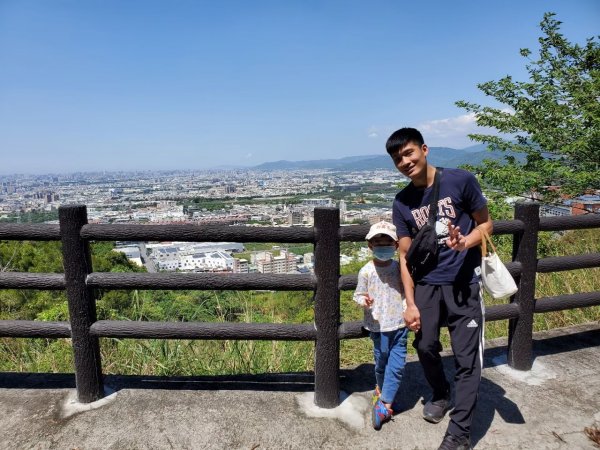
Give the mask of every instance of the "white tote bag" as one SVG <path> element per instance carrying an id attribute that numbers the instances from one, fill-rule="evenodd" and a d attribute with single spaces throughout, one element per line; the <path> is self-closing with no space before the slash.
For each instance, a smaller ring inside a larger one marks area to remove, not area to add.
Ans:
<path id="1" fill-rule="evenodd" d="M 492 297 L 496 299 L 512 295 L 516 293 L 518 288 L 514 280 L 506 267 L 497 255 L 496 249 L 487 232 L 482 227 L 476 227 L 482 235 L 481 250 L 482 254 L 481 271 L 481 276 L 483 285 L 486 290 Z M 492 249 L 488 256 L 487 247 L 488 241 Z"/>

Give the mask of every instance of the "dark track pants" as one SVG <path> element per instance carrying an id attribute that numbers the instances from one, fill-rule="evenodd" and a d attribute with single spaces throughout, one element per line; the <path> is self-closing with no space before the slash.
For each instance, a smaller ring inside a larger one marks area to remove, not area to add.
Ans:
<path id="1" fill-rule="evenodd" d="M 477 399 L 483 361 L 484 309 L 480 283 L 461 286 L 416 284 L 415 289 L 415 303 L 420 312 L 421 320 L 421 329 L 416 335 L 414 343 L 427 380 L 433 390 L 433 399 L 443 397 L 449 386 L 444 373 L 440 353 L 442 347 L 439 340 L 440 327 L 447 323 L 450 334 L 456 369 L 455 382 L 455 406 L 450 415 L 449 432 L 457 436 L 462 436 L 470 433 L 470 428 Z"/>

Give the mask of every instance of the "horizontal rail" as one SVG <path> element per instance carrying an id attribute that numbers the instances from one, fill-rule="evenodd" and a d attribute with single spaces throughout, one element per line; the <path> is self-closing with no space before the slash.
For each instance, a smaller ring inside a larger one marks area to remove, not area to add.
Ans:
<path id="1" fill-rule="evenodd" d="M 87 284 L 91 287 L 107 289 L 139 289 L 186 290 L 190 289 L 207 290 L 219 289 L 224 290 L 314 290 L 316 286 L 316 281 L 312 275 L 282 274 L 246 274 L 212 273 L 116 273 L 95 272 L 87 276 Z M 22 272 L 5 272 L 0 274 L 0 289 L 23 289 L 56 290 L 65 289 L 65 280 L 63 274 L 30 273 Z M 340 277 L 338 286 L 340 290 L 351 290 L 357 287 L 357 275 L 345 275 Z M 507 262 L 506 266 L 513 277 L 520 275 L 520 262 Z M 539 272 L 545 272 L 597 266 L 596 259 L 592 259 L 594 263 L 590 262 L 586 266 L 547 270 L 544 264 Z M 584 259 L 579 257 L 559 257 L 564 258 Z"/>
<path id="2" fill-rule="evenodd" d="M 42 273 L 12 272 L 0 272 L 0 289 L 26 289 L 49 290 L 64 290 L 66 286 L 66 283 L 64 274 Z"/>
<path id="3" fill-rule="evenodd" d="M 515 303 L 511 303 L 509 304 L 504 304 L 491 306 L 486 308 L 485 319 L 487 321 L 495 321 L 519 317 L 519 306 Z M 338 329 L 338 339 L 354 339 L 368 337 L 369 332 L 363 328 L 363 322 L 359 321 L 354 321 L 350 322 L 341 323 Z"/>
<path id="4" fill-rule="evenodd" d="M 600 291 L 594 291 L 596 292 L 591 292 L 563 295 L 552 297 L 548 297 L 537 299 L 536 300 L 534 313 L 540 313 L 570 309 L 594 306 L 600 305 Z"/>
<path id="5" fill-rule="evenodd" d="M 522 266 L 521 262 L 517 261 L 511 261 L 506 263 L 505 264 L 505 265 L 509 272 L 513 277 L 519 277 L 521 274 L 522 270 Z"/>
<path id="6" fill-rule="evenodd" d="M 351 322 L 344 322 L 339 325 L 338 330 L 338 339 L 354 339 L 361 338 L 369 336 L 369 332 L 363 328 L 363 321 L 353 321 Z"/>
<path id="7" fill-rule="evenodd" d="M 314 324 L 228 323 L 165 322 L 115 321 L 98 321 L 91 325 L 90 334 L 99 337 L 163 339 L 229 339 L 252 340 L 296 340 L 303 341 L 316 339 L 316 332 Z M 70 326 L 68 322 L 49 322 L 18 320 L 0 321 L 0 337 L 34 337 L 47 338 L 70 337 Z M 502 320 L 518 316 L 518 304 L 497 305 L 487 308 L 486 315 L 486 321 Z M 361 321 L 340 323 L 338 334 L 339 339 L 352 339 L 365 337 L 369 334 L 363 329 Z M 600 303 L 600 293 L 595 293 L 599 295 L 596 300 Z"/>
<path id="8" fill-rule="evenodd" d="M 516 219 L 512 220 L 493 220 L 493 235 L 511 234 L 518 233 L 524 231 L 525 226 L 523 221 Z"/>
<path id="9" fill-rule="evenodd" d="M 175 241 L 198 242 L 220 242 L 224 241 L 243 242 L 307 243 L 315 242 L 316 238 L 314 228 L 294 227 L 256 227 L 209 225 L 137 225 L 121 224 L 117 225 L 107 224 L 89 224 L 82 226 L 81 237 L 89 240 L 112 241 L 117 240 L 140 241 Z"/>
<path id="10" fill-rule="evenodd" d="M 490 306 L 485 308 L 485 320 L 488 321 L 506 320 L 504 319 L 518 318 L 520 310 L 518 303 L 509 303 L 507 304 L 503 304 Z"/>
<path id="11" fill-rule="evenodd" d="M 94 288 L 113 289 L 142 289 L 165 290 L 258 290 L 307 291 L 316 289 L 316 280 L 313 275 L 305 274 L 244 274 L 222 273 L 115 273 L 95 272 L 88 275 L 87 280 L 87 285 Z"/>
<path id="12" fill-rule="evenodd" d="M 33 338 L 67 338 L 71 337 L 71 328 L 69 322 L 52 322 L 25 320 L 0 320 L 0 337 Z"/>
<path id="13" fill-rule="evenodd" d="M 554 217 L 541 217 L 540 220 L 539 231 L 558 231 L 579 229 L 594 228 L 600 227 L 600 214 L 592 214 L 586 214 L 574 216 Z"/>
<path id="14" fill-rule="evenodd" d="M 349 226 L 341 226 L 339 229 L 338 234 L 340 241 L 345 241 L 356 242 L 365 241 L 365 236 L 368 234 L 370 227 L 369 225 L 353 225 Z"/>
<path id="15" fill-rule="evenodd" d="M 51 241 L 61 240 L 59 225 L 49 224 L 38 224 L 2 223 L 0 226 L 0 239 L 9 240 Z"/>
<path id="16" fill-rule="evenodd" d="M 358 275 L 342 275 L 339 279 L 338 288 L 341 290 L 351 290 L 356 288 L 358 280 Z M 521 273 L 521 263 L 517 261 L 512 261 L 505 264 L 505 265 L 513 277 L 518 277 Z"/>
<path id="17" fill-rule="evenodd" d="M 568 256 L 550 257 L 539 259 L 537 265 L 537 273 L 543 273 L 556 272 L 580 269 L 589 268 L 600 267 L 600 253 L 593 253 L 589 254 Z"/>
<path id="18" fill-rule="evenodd" d="M 357 242 L 364 241 L 370 227 L 369 225 L 354 225 L 350 226 L 342 226 L 339 230 L 339 237 L 341 241 L 348 241 Z M 494 235 L 507 234 L 512 234 L 520 232 L 524 230 L 524 223 L 519 220 L 493 220 L 494 227 L 493 232 Z"/>
<path id="19" fill-rule="evenodd" d="M 313 324 L 284 324 L 262 323 L 214 323 L 192 322 L 153 322 L 131 321 L 116 321 L 106 320 L 95 322 L 90 329 L 90 334 L 99 337 L 161 339 L 187 339 L 220 340 L 224 339 L 239 340 L 285 340 L 308 341 L 316 339 L 316 330 Z"/>
<path id="20" fill-rule="evenodd" d="M 338 288 L 341 290 L 351 290 L 356 288 L 358 280 L 358 275 L 343 275 L 339 277 Z"/>
<path id="21" fill-rule="evenodd" d="M 84 239 L 106 241 L 121 240 L 144 241 L 160 241 L 219 242 L 223 241 L 246 242 L 307 243 L 316 242 L 317 236 L 313 228 L 299 227 L 257 227 L 202 225 L 173 225 L 87 224 L 82 229 L 81 235 Z M 49 224 L 11 224 L 0 224 L 0 239 L 13 240 L 60 240 L 60 234 L 59 225 Z M 342 226 L 339 231 L 340 241 L 363 241 L 369 229 L 368 224 L 357 226 Z M 523 222 L 516 220 L 508 221 L 494 221 L 494 234 L 508 234 L 523 231 Z M 581 219 L 577 216 L 578 222 L 565 229 L 587 228 L 596 225 L 588 224 L 589 219 L 583 220 L 584 226 L 580 225 Z M 554 227 L 549 229 L 562 229 Z"/>

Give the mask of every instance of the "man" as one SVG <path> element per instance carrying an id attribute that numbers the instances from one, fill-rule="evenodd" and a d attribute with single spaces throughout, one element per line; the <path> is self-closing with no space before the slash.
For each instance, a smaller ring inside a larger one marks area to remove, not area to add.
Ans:
<path id="1" fill-rule="evenodd" d="M 480 251 L 477 247 L 481 241 L 480 232 L 474 228 L 480 226 L 491 234 L 493 225 L 488 213 L 487 202 L 475 177 L 469 172 L 459 169 L 443 169 L 440 175 L 437 211 L 428 211 L 436 169 L 427 160 L 429 150 L 420 132 L 413 128 L 402 128 L 391 135 L 386 144 L 386 148 L 398 170 L 412 181 L 396 197 L 393 204 L 393 221 L 398 230 L 401 278 L 405 289 L 407 308 L 404 316 L 406 325 L 416 333 L 415 346 L 427 380 L 433 391 L 432 398 L 424 405 L 423 416 L 428 422 L 439 423 L 450 408 L 450 386 L 445 376 L 440 355 L 441 345 L 439 341 L 440 326 L 448 324 L 456 366 L 455 385 L 455 401 L 446 434 L 439 449 L 470 449 L 470 428 L 477 398 L 483 361 L 483 336 L 484 322 L 480 280 Z M 426 224 L 431 213 L 437 214 L 436 227 L 439 252 L 437 265 L 420 279 L 413 280 L 407 265 L 406 255 L 416 231 Z"/>

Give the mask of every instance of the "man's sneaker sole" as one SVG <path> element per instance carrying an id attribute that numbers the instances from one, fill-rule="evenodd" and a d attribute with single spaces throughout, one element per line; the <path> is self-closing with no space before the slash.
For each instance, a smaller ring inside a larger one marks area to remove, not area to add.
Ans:
<path id="1" fill-rule="evenodd" d="M 431 423 L 436 424 L 440 422 L 444 419 L 445 415 L 448 410 L 446 410 L 442 416 L 438 418 L 430 416 L 424 415 L 423 414 L 423 419 Z"/>

